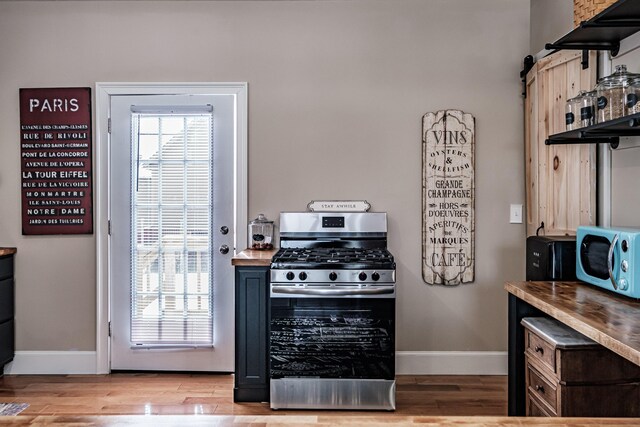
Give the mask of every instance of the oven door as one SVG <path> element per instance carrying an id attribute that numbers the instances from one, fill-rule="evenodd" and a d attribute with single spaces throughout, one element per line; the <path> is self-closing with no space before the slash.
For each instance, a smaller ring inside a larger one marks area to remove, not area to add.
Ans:
<path id="1" fill-rule="evenodd" d="M 395 298 L 317 297 L 271 297 L 270 302 L 270 404 L 273 409 L 297 408 L 302 409 L 370 409 L 395 410 Z"/>

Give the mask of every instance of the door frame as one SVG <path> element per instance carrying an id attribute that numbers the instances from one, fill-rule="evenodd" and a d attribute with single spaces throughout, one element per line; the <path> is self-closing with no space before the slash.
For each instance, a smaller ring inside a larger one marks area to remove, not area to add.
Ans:
<path id="1" fill-rule="evenodd" d="M 247 82 L 213 83 L 122 83 L 99 82 L 96 85 L 95 131 L 94 186 L 94 227 L 96 235 L 96 374 L 106 374 L 110 372 L 109 301 L 109 236 L 108 232 L 109 210 L 108 202 L 109 190 L 109 122 L 111 97 L 121 95 L 178 95 L 201 94 L 228 94 L 235 95 L 234 168 L 234 254 L 245 248 L 247 239 L 246 232 L 248 193 L 248 86 Z"/>

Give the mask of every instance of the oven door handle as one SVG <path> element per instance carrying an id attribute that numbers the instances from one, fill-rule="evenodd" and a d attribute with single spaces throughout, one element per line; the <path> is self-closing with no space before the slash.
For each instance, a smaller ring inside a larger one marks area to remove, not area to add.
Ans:
<path id="1" fill-rule="evenodd" d="M 272 293 L 277 294 L 315 295 L 320 296 L 346 296 L 369 295 L 392 294 L 394 293 L 394 287 L 384 288 L 362 289 L 312 289 L 306 288 L 284 287 L 272 287 Z"/>
<path id="2" fill-rule="evenodd" d="M 607 264 L 609 276 L 611 282 L 613 286 L 614 290 L 617 290 L 617 285 L 613 272 L 613 261 L 614 249 L 616 244 L 618 240 L 619 235 L 615 234 L 614 238 L 613 238 L 609 248 L 607 260 Z"/>

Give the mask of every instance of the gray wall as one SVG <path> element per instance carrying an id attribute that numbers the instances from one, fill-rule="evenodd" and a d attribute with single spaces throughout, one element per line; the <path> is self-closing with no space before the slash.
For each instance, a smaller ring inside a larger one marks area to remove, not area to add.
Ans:
<path id="1" fill-rule="evenodd" d="M 544 49 L 545 43 L 551 43 L 559 38 L 573 29 L 573 0 L 531 0 L 530 5 L 531 24 L 530 31 L 530 54 L 533 55 Z"/>
<path id="2" fill-rule="evenodd" d="M 611 182 L 612 186 L 611 203 L 611 225 L 640 228 L 640 193 L 637 186 L 640 181 L 640 137 L 621 138 L 620 148 L 612 150 L 611 163 Z M 621 52 L 612 62 L 612 72 L 616 64 L 625 64 L 629 72 L 640 73 L 640 34 L 635 34 L 623 42 Z"/>
<path id="3" fill-rule="evenodd" d="M 18 88 L 25 87 L 93 86 L 97 82 L 248 81 L 249 89 L 249 216 L 262 212 L 275 219 L 280 211 L 302 210 L 311 199 L 367 199 L 376 211 L 388 211 L 390 224 L 390 247 L 398 263 L 398 350 L 506 350 L 507 297 L 502 282 L 524 278 L 524 226 L 509 224 L 509 203 L 524 203 L 524 168 L 521 84 L 517 76 L 528 47 L 530 0 L 351 0 L 347 1 L 85 2 L 0 2 L 0 245 L 17 246 L 17 350 L 95 350 L 95 237 L 23 237 L 20 233 L 20 197 Z M 476 116 L 476 282 L 455 288 L 430 287 L 421 280 L 421 120 L 424 113 L 449 108 L 461 109 Z"/>

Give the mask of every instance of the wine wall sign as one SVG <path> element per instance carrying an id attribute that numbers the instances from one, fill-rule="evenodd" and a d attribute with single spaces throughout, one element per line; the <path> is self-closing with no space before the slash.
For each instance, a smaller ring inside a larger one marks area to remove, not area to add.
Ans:
<path id="1" fill-rule="evenodd" d="M 423 176 L 422 181 L 423 223 L 422 242 L 423 246 L 422 263 L 423 280 L 429 285 L 457 285 L 474 281 L 474 264 L 475 258 L 474 231 L 475 225 L 474 212 L 475 208 L 474 183 L 475 120 L 473 116 L 458 110 L 443 110 L 433 113 L 428 113 L 423 116 Z"/>
<path id="2" fill-rule="evenodd" d="M 22 235 L 91 234 L 93 230 L 92 189 L 92 140 L 91 117 L 91 95 L 90 88 L 39 88 L 35 89 L 20 89 L 21 193 L 22 197 Z"/>

